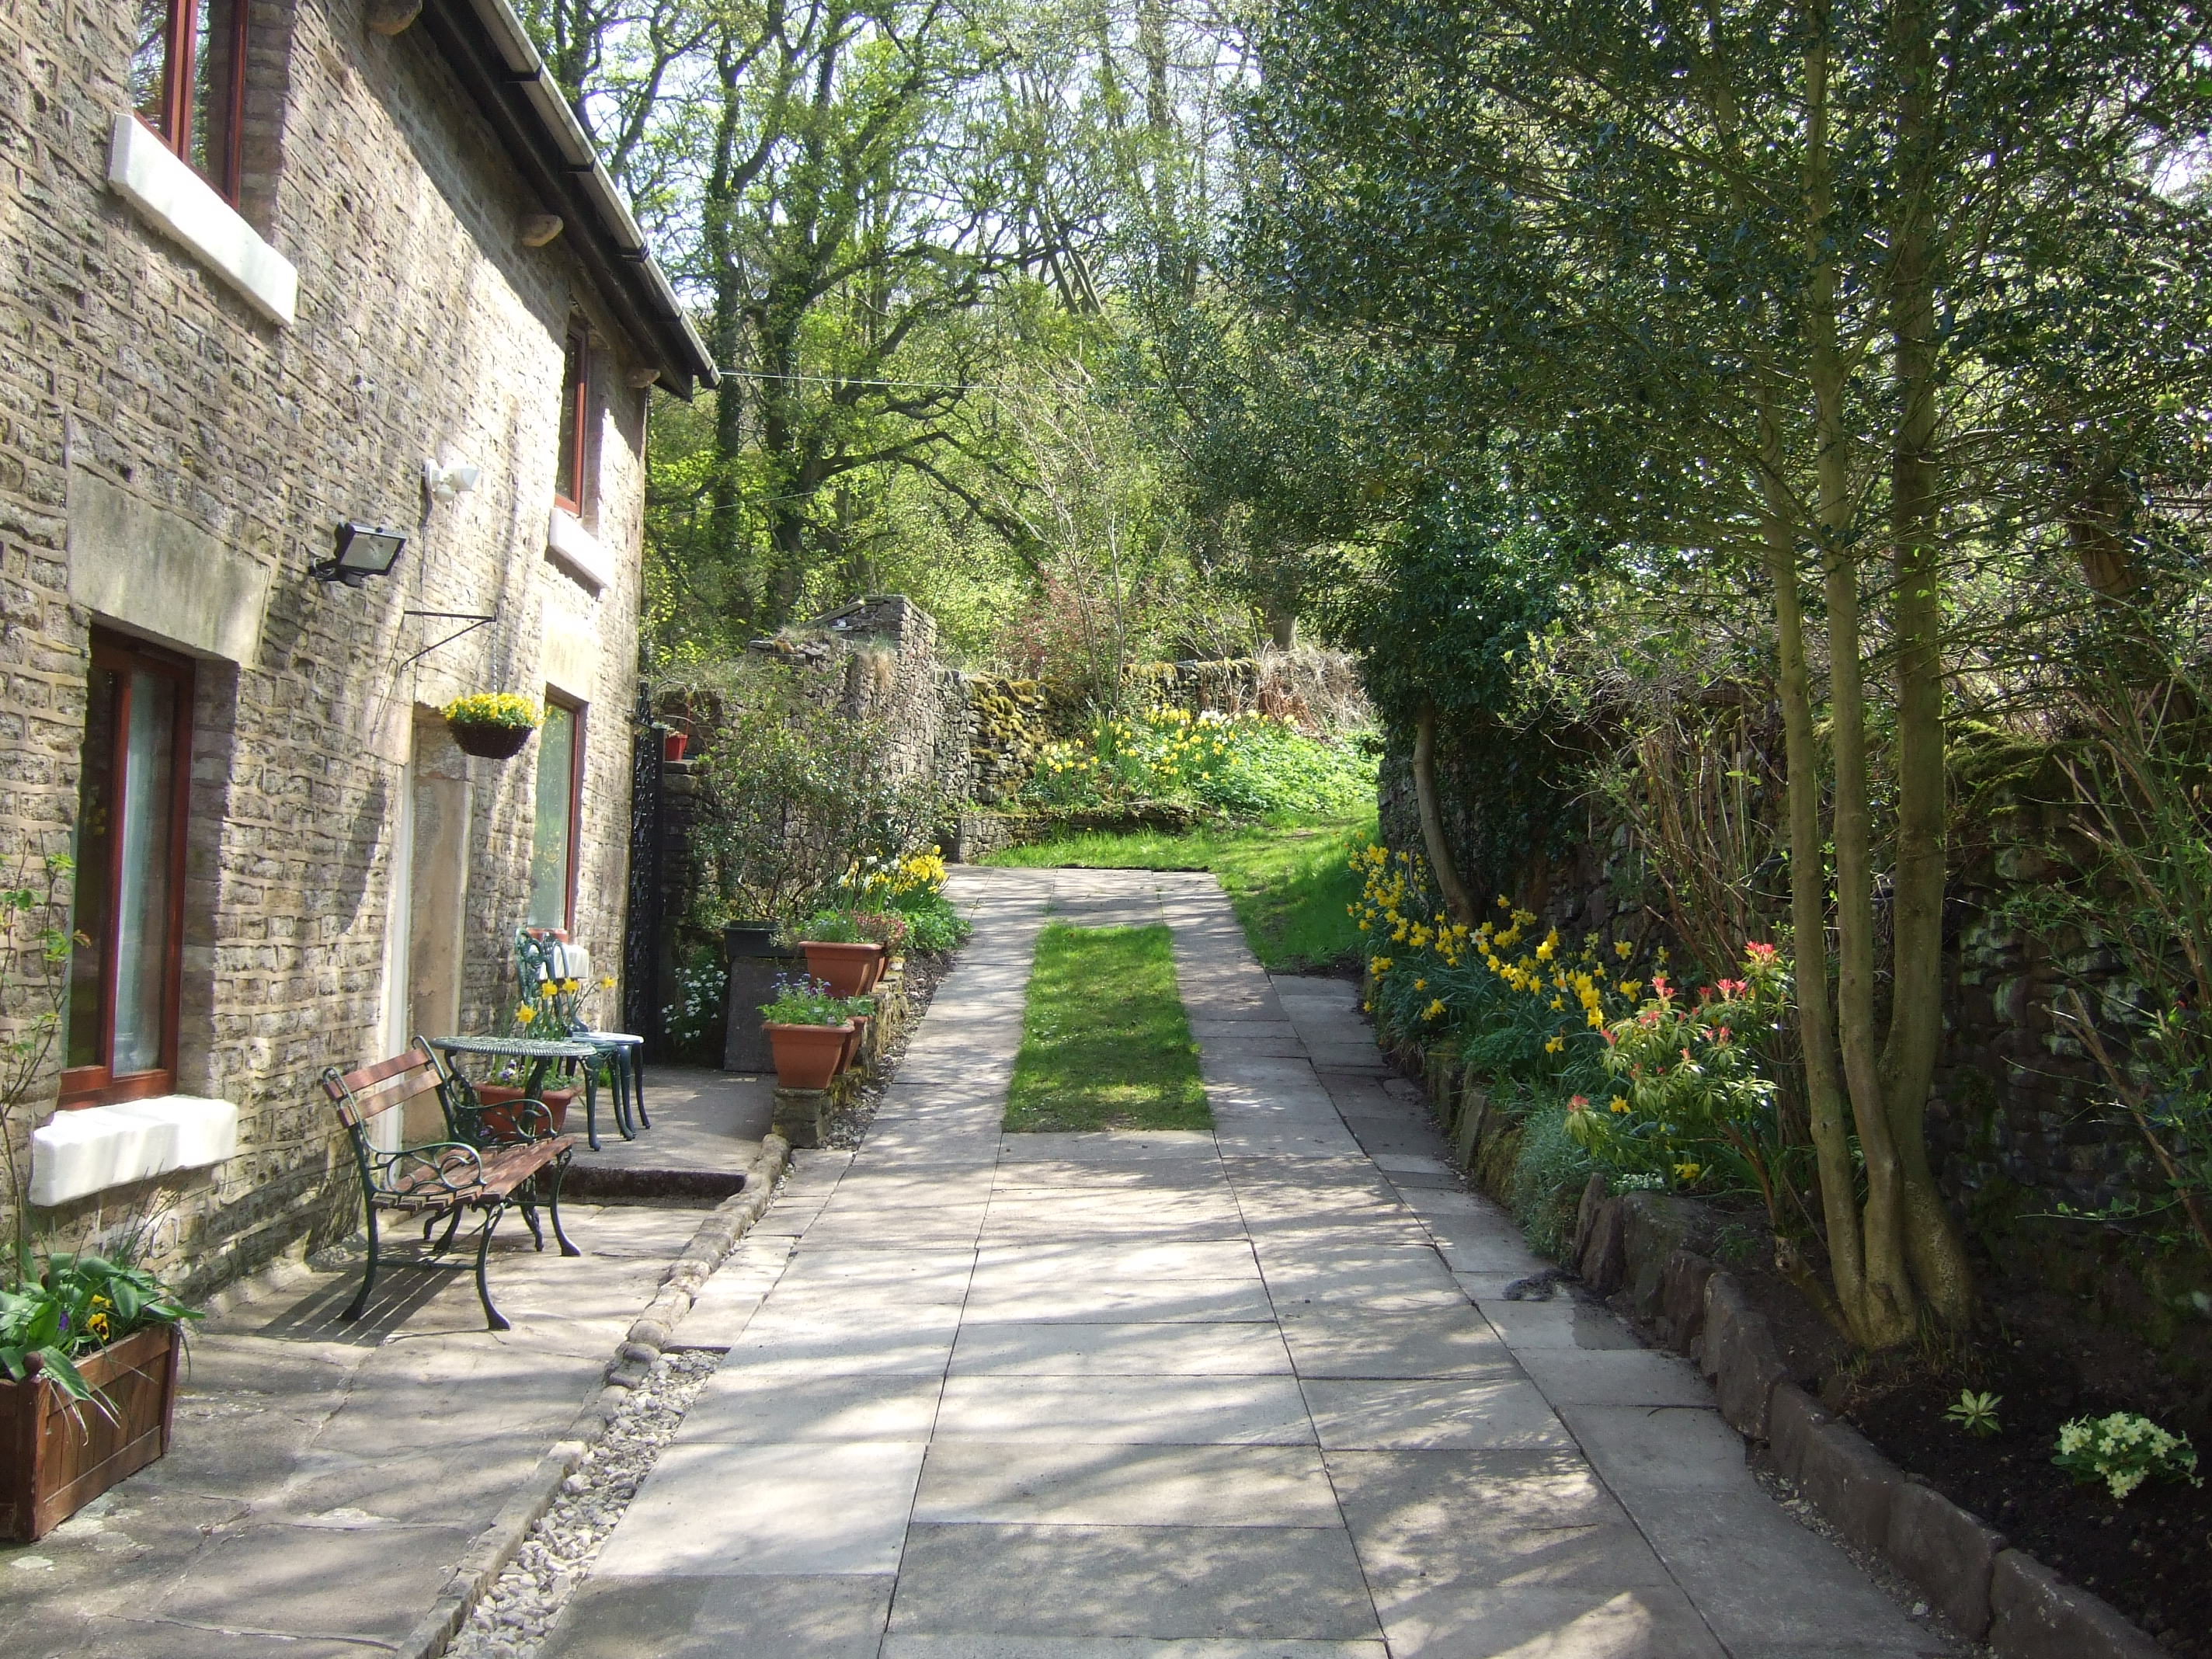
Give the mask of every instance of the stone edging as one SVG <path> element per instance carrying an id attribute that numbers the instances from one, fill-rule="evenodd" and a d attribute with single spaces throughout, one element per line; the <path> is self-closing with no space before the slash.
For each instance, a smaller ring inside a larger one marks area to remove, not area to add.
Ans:
<path id="1" fill-rule="evenodd" d="M 659 1292 L 630 1328 L 607 1368 L 604 1385 L 465 1552 L 430 1609 L 396 1648 L 398 1659 L 437 1659 L 552 1504 L 562 1483 L 600 1438 L 629 1390 L 641 1384 L 711 1275 L 768 1207 L 788 1161 L 789 1146 L 772 1133 L 763 1140 L 761 1156 L 745 1170 L 745 1188 L 713 1210 L 664 1274 Z"/>
<path id="2" fill-rule="evenodd" d="M 1735 1278 L 1706 1257 L 1684 1247 L 1674 1200 L 1648 1192 L 1599 1199 L 1595 1180 L 1583 1203 L 1573 1265 L 1599 1294 L 1623 1291 L 1633 1310 L 1714 1383 L 1721 1416 L 1748 1440 L 1767 1443 L 1776 1466 L 1820 1514 L 1857 1547 L 1882 1555 L 1966 1637 L 1989 1644 L 1999 1659 L 2162 1659 L 2166 1650 L 2103 1599 L 2062 1577 L 1973 1515 L 1895 1466 L 1858 1431 L 1830 1413 L 1790 1379 L 1768 1322 Z"/>

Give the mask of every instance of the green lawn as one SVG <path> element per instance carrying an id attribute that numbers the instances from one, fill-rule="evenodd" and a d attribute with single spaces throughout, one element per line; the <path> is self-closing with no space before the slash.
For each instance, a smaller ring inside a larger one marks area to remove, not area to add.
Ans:
<path id="1" fill-rule="evenodd" d="M 1207 870 L 1215 873 L 1231 898 L 1255 954 L 1269 971 L 1297 973 L 1334 966 L 1357 957 L 1358 935 L 1346 909 L 1358 897 L 1360 883 L 1346 861 L 1353 842 L 1374 836 L 1375 818 L 1370 814 L 1340 818 L 1283 820 L 1190 833 L 1088 834 L 1005 850 L 981 861 L 1001 866 Z"/>
<path id="2" fill-rule="evenodd" d="M 1053 922 L 1041 933 L 1027 994 L 1024 1036 L 1012 1075 L 1004 1127 L 1012 1131 L 1080 1131 L 1108 1128 L 1206 1129 L 1211 1123 L 1194 1042 L 1178 990 L 1168 928 L 1159 925 L 1133 928 L 1079 928 Z"/>

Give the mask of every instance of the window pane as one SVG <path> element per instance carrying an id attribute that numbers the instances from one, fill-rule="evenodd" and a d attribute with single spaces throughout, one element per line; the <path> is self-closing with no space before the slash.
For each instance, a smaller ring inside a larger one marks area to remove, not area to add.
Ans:
<path id="1" fill-rule="evenodd" d="M 584 343 L 573 331 L 565 337 L 563 380 L 560 414 L 556 482 L 556 494 L 563 500 L 580 508 L 582 501 L 578 414 L 584 374 Z"/>
<path id="2" fill-rule="evenodd" d="M 90 673 L 76 846 L 78 864 L 73 923 L 76 938 L 71 957 L 66 1064 L 72 1067 L 103 1064 L 100 994 L 112 916 L 110 884 L 114 798 L 112 763 L 119 678 L 112 670 L 95 667 Z"/>
<path id="3" fill-rule="evenodd" d="M 167 137 L 164 93 L 168 42 L 169 0 L 139 0 L 136 39 L 129 70 L 129 90 L 136 112 L 156 131 Z"/>
<path id="4" fill-rule="evenodd" d="M 236 113 L 239 64 L 237 58 L 237 0 L 199 0 L 194 9 L 193 78 L 187 160 L 202 176 L 227 196 L 234 192 L 230 168 Z"/>
<path id="5" fill-rule="evenodd" d="M 155 1069 L 161 1060 L 172 884 L 171 811 L 177 708 L 175 684 L 165 677 L 135 669 L 131 673 L 123 790 L 118 831 L 122 838 L 117 883 L 114 1024 L 110 1068 L 118 1076 Z"/>
<path id="6" fill-rule="evenodd" d="M 577 720 L 574 711 L 557 704 L 547 704 L 539 737 L 529 921 L 532 926 L 566 927 L 574 797 L 574 775 Z"/>

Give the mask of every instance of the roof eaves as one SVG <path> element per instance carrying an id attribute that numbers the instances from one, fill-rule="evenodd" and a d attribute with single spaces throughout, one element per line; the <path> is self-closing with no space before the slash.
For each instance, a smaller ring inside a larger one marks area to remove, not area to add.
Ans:
<path id="1" fill-rule="evenodd" d="M 431 29 L 465 80 L 479 81 L 489 72 L 501 83 L 496 87 L 471 85 L 480 100 L 513 113 L 513 121 L 495 121 L 505 137 L 532 152 L 524 158 L 560 175 L 571 198 L 579 198 L 592 222 L 573 227 L 598 243 L 609 259 L 585 261 L 629 292 L 624 295 L 652 325 L 650 337 L 638 342 L 651 349 L 667 389 L 688 398 L 695 380 L 712 386 L 718 378 L 711 354 L 691 323 L 623 198 L 507 0 L 428 0 Z M 453 23 L 456 11 L 473 21 L 493 61 L 482 63 Z"/>

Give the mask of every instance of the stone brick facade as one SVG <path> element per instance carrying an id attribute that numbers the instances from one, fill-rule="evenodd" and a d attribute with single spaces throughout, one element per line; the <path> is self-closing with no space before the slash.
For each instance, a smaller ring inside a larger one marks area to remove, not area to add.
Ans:
<path id="1" fill-rule="evenodd" d="M 505 763 L 461 757 L 431 711 L 465 690 L 556 694 L 584 709 L 575 930 L 605 974 L 622 963 L 647 380 L 684 391 L 706 368 L 635 325 L 667 289 L 649 263 L 623 265 L 570 198 L 549 203 L 525 118 L 495 118 L 504 96 L 451 42 L 520 40 L 501 0 L 433 0 L 423 21 L 392 36 L 368 28 L 362 0 L 254 0 L 240 212 L 297 271 L 297 317 L 282 326 L 109 184 L 138 10 L 125 0 L 60 0 L 0 11 L 0 209 L 9 264 L 0 320 L 0 849 L 36 859 L 69 850 L 76 827 L 91 632 L 102 626 L 195 659 L 177 1091 L 238 1104 L 240 1152 L 216 1167 L 102 1193 L 37 1219 L 67 1229 L 166 1201 L 162 1263 L 198 1288 L 346 1231 L 357 1221 L 350 1170 L 316 1075 L 391 1053 L 427 1017 L 486 1030 L 509 1000 L 501 980 L 529 893 L 538 744 Z M 548 552 L 567 331 L 590 330 L 586 499 L 563 559 Z M 310 577 L 343 520 L 387 525 L 409 538 L 396 569 L 358 589 Z M 476 488 L 441 502 L 425 488 L 425 462 L 477 466 Z M 550 210 L 568 222 L 546 246 L 526 246 L 517 226 Z M 460 622 L 419 612 L 493 618 L 447 644 Z"/>

